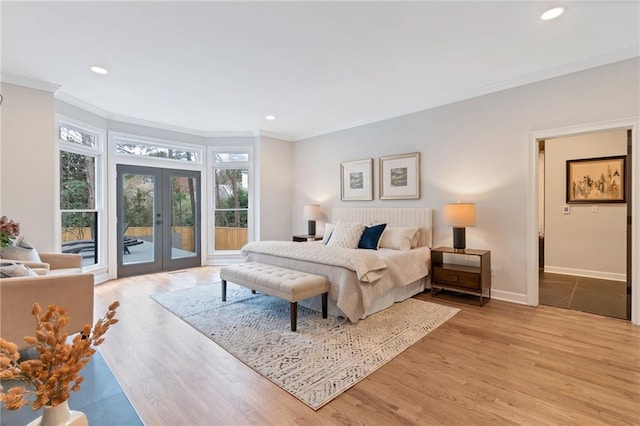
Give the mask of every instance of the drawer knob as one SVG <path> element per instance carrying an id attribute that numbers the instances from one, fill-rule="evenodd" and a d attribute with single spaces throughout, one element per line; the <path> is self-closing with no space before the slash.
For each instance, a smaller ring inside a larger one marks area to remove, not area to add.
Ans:
<path id="1" fill-rule="evenodd" d="M 453 275 L 452 280 L 452 281 L 457 283 L 458 281 L 459 283 L 459 277 L 457 275 Z"/>

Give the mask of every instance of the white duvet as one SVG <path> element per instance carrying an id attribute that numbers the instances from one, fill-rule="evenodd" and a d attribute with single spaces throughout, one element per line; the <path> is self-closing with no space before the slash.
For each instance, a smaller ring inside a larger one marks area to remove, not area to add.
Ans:
<path id="1" fill-rule="evenodd" d="M 335 300 L 338 307 L 352 322 L 357 322 L 375 298 L 393 287 L 404 286 L 420 279 L 428 274 L 429 256 L 429 249 L 425 247 L 404 251 L 385 249 L 376 250 L 348 249 L 327 246 L 319 242 L 310 242 L 304 243 L 281 241 L 262 241 L 249 243 L 242 248 L 242 253 L 248 261 L 256 261 L 324 276 L 331 282 L 330 297 Z"/>

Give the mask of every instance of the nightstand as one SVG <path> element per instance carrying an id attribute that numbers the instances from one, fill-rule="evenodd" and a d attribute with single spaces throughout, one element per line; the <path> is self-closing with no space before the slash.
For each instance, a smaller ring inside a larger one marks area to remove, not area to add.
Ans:
<path id="1" fill-rule="evenodd" d="M 292 240 L 295 242 L 303 242 L 314 241 L 318 241 L 323 239 L 323 236 L 317 235 L 294 235 Z"/>
<path id="2" fill-rule="evenodd" d="M 431 250 L 432 271 L 431 286 L 431 294 L 435 297 L 443 291 L 449 290 L 472 295 L 479 296 L 479 301 L 481 307 L 491 298 L 491 266 L 490 251 L 486 250 L 480 250 L 468 249 L 459 252 L 449 247 L 439 247 Z M 459 256 L 475 256 L 479 258 L 480 266 L 471 266 L 444 262 L 444 255 L 447 255 L 448 260 L 455 262 Z"/>

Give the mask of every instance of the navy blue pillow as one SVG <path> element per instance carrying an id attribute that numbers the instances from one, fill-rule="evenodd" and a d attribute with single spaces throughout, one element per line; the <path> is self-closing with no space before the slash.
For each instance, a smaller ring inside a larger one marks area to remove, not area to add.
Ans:
<path id="1" fill-rule="evenodd" d="M 378 225 L 370 226 L 365 228 L 359 242 L 358 247 L 360 249 L 370 249 L 377 250 L 378 244 L 382 234 L 387 225 L 386 223 Z"/>

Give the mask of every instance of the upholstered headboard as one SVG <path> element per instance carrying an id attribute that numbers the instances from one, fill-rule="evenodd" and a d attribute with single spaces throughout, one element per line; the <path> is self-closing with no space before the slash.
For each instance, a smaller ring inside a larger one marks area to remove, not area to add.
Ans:
<path id="1" fill-rule="evenodd" d="M 431 248 L 433 243 L 432 228 L 433 209 L 407 208 L 346 208 L 336 207 L 332 209 L 331 220 L 334 224 L 339 221 L 348 222 L 359 222 L 364 224 L 379 223 L 385 222 L 390 226 L 416 226 L 420 228 L 420 235 L 419 246 L 427 246 Z"/>

